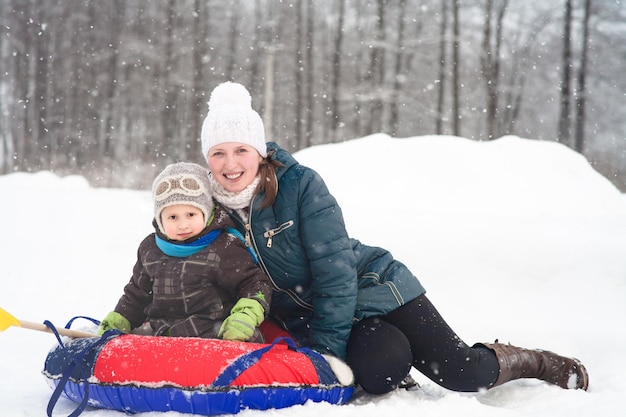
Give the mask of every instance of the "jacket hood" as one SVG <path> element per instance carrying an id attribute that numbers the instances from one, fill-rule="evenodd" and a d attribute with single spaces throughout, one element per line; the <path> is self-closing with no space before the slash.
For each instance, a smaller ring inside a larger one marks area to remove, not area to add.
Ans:
<path id="1" fill-rule="evenodd" d="M 277 170 L 276 174 L 278 181 L 287 170 L 294 165 L 298 165 L 298 161 L 287 151 L 280 147 L 277 143 L 273 142 L 268 142 L 267 145 L 268 154 L 270 151 L 274 151 L 273 159 L 283 164 L 283 167 L 281 167 Z"/>

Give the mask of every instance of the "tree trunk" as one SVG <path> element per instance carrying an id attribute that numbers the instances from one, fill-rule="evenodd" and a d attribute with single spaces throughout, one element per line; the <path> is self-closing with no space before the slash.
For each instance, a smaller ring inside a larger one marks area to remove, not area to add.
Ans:
<path id="1" fill-rule="evenodd" d="M 377 0 L 377 6 L 376 25 L 374 30 L 375 38 L 371 53 L 368 74 L 371 88 L 370 92 L 371 96 L 370 104 L 369 125 L 366 133 L 369 134 L 382 131 L 383 103 L 383 97 L 385 57 L 384 43 L 386 38 L 385 33 L 385 12 L 386 0 Z"/>
<path id="2" fill-rule="evenodd" d="M 315 37 L 314 24 L 314 1 L 306 1 L 307 11 L 306 54 L 306 94 L 307 105 L 306 110 L 305 137 L 304 146 L 308 147 L 312 145 L 314 122 L 313 116 L 315 103 L 313 91 L 314 91 L 314 78 L 315 68 L 313 52 L 314 50 Z"/>
<path id="3" fill-rule="evenodd" d="M 228 47 L 229 52 L 225 72 L 225 76 L 226 80 L 233 80 L 233 76 L 238 60 L 237 41 L 239 38 L 238 26 L 239 18 L 239 10 L 241 6 L 239 0 L 234 0 L 233 10 L 230 14 L 230 27 L 228 32 L 229 36 L 228 41 L 229 49 Z"/>
<path id="4" fill-rule="evenodd" d="M 17 40 L 22 47 L 16 50 L 15 59 L 15 70 L 16 80 L 15 84 L 16 98 L 16 102 L 23 104 L 18 107 L 16 118 L 16 125 L 13 131 L 15 135 L 16 145 L 16 154 L 20 156 L 17 163 L 17 168 L 25 171 L 30 171 L 34 165 L 31 147 L 33 138 L 31 120 L 29 116 L 30 112 L 30 98 L 29 85 L 33 76 L 30 67 L 33 40 L 32 29 L 32 24 L 29 20 L 28 16 L 32 13 L 30 2 L 23 12 L 16 16 L 16 26 L 20 28 L 16 35 Z M 20 10 L 17 0 L 12 6 L 18 10 Z"/>
<path id="5" fill-rule="evenodd" d="M 254 28 L 253 43 L 252 41 L 253 48 L 251 52 L 251 63 L 249 71 L 250 76 L 249 78 L 248 85 L 251 92 L 258 92 L 261 90 L 260 75 L 260 66 L 263 54 L 262 40 L 263 34 L 263 13 L 261 5 L 256 1 L 252 2 L 254 21 Z"/>
<path id="6" fill-rule="evenodd" d="M 190 145 L 190 153 L 194 159 L 201 152 L 200 139 L 201 129 L 202 123 L 208 111 L 205 102 L 208 102 L 208 98 L 204 95 L 206 87 L 204 84 L 204 68 L 203 61 L 206 54 L 206 49 L 208 42 L 208 16 L 205 12 L 209 8 L 203 6 L 204 2 L 201 0 L 194 0 L 194 13 L 192 29 L 194 44 L 192 54 L 192 81 L 191 114 L 191 127 L 192 139 Z"/>
<path id="7" fill-rule="evenodd" d="M 456 136 L 460 136 L 460 123 L 461 119 L 460 108 L 460 83 L 459 72 L 460 62 L 459 57 L 460 49 L 459 14 L 459 0 L 452 0 L 453 28 L 453 44 L 452 55 L 453 53 L 452 66 L 452 134 Z"/>
<path id="8" fill-rule="evenodd" d="M 486 113 L 487 139 L 492 141 L 498 134 L 497 128 L 498 110 L 498 95 L 500 71 L 500 52 L 502 37 L 503 26 L 502 24 L 507 6 L 507 1 L 504 1 L 499 8 L 495 24 L 495 34 L 493 34 L 493 0 L 487 0 L 485 6 L 485 24 L 483 34 L 483 49 L 481 59 L 482 68 L 486 86 Z"/>
<path id="9" fill-rule="evenodd" d="M 105 102 L 105 112 L 104 157 L 114 157 L 114 135 L 116 135 L 114 119 L 114 103 L 118 82 L 117 83 L 118 71 L 118 63 L 121 33 L 123 27 L 122 23 L 125 15 L 126 2 L 121 0 L 115 0 L 113 4 L 115 12 L 110 15 L 112 20 L 111 24 L 109 57 L 107 74 L 108 76 L 108 86 L 106 90 L 107 94 Z"/>
<path id="10" fill-rule="evenodd" d="M 173 47 L 174 37 L 174 28 L 176 12 L 175 7 L 176 0 L 168 0 L 166 11 L 164 34 L 164 42 L 163 61 L 160 70 L 160 79 L 162 80 L 163 100 L 161 104 L 161 123 L 162 127 L 158 150 L 160 156 L 164 157 L 166 162 L 169 163 L 175 159 L 174 151 L 177 128 L 176 117 L 176 89 L 171 75 L 175 64 Z"/>
<path id="11" fill-rule="evenodd" d="M 339 88 L 341 73 L 342 42 L 343 36 L 345 12 L 345 0 L 339 0 L 339 13 L 337 27 L 337 32 L 335 37 L 333 58 L 332 63 L 331 110 L 331 134 L 333 142 L 337 140 L 338 130 L 340 119 L 340 112 L 339 110 L 340 102 L 339 98 L 340 92 Z"/>
<path id="12" fill-rule="evenodd" d="M 303 32 L 305 29 L 303 26 L 303 2 L 297 1 L 295 7 L 296 21 L 295 32 L 296 30 L 295 43 L 295 60 L 294 67 L 295 89 L 296 93 L 295 104 L 295 139 L 299 147 L 303 147 L 305 139 L 302 132 L 304 105 L 303 86 L 304 70 L 303 51 L 306 47 L 303 42 Z"/>
<path id="13" fill-rule="evenodd" d="M 439 63 L 438 61 L 439 70 L 438 83 L 439 81 L 436 115 L 436 126 L 435 130 L 437 135 L 443 134 L 444 103 L 446 80 L 446 36 L 448 16 L 447 18 L 447 4 L 448 0 L 442 0 L 441 5 L 440 37 L 439 42 L 440 49 L 439 54 Z"/>
<path id="14" fill-rule="evenodd" d="M 266 50 L 265 79 L 265 88 L 264 92 L 265 98 L 264 105 L 263 120 L 266 137 L 271 137 L 272 133 L 274 93 L 274 85 L 275 47 L 270 45 Z"/>
<path id="15" fill-rule="evenodd" d="M 362 14 L 364 6 L 361 2 L 367 0 L 358 0 L 355 6 L 356 20 L 356 31 L 358 39 L 360 39 L 360 46 L 355 58 L 355 66 L 357 69 L 355 76 L 355 85 L 360 86 L 365 85 L 365 81 L 368 77 L 364 77 L 363 72 L 359 69 L 364 66 L 365 54 L 363 46 L 362 48 L 364 35 L 363 23 L 365 19 Z M 352 122 L 352 129 L 355 136 L 362 136 L 365 132 L 364 124 L 362 120 L 361 113 L 363 98 L 364 94 L 360 91 L 358 89 L 356 94 L 353 94 L 354 100 Z"/>
<path id="16" fill-rule="evenodd" d="M 492 134 L 493 137 L 497 137 L 501 136 L 501 129 L 500 129 L 502 117 L 500 113 L 499 103 L 500 103 L 501 66 L 502 62 L 501 53 L 501 49 L 503 37 L 503 22 L 505 14 L 507 8 L 508 0 L 503 0 L 497 13 L 495 43 L 495 50 L 493 56 L 494 60 L 493 71 L 495 83 L 494 87 L 495 97 L 493 104 L 494 108 L 493 111 L 495 130 Z"/>
<path id="17" fill-rule="evenodd" d="M 51 165 L 53 143 L 49 142 L 52 136 L 47 134 L 48 130 L 48 67 L 50 55 L 48 51 L 49 41 L 49 35 L 46 30 L 43 9 L 44 9 L 43 0 L 37 0 L 35 6 L 36 9 L 35 26 L 37 33 L 37 40 L 34 51 L 35 69 L 33 108 L 33 119 L 37 127 L 35 133 L 34 139 L 35 148 L 40 164 L 39 168 L 50 169 Z"/>
<path id="18" fill-rule="evenodd" d="M 532 74 L 532 66 L 535 62 L 532 55 L 532 51 L 535 46 L 537 38 L 548 24 L 551 20 L 541 17 L 534 22 L 527 30 L 527 36 L 519 41 L 520 48 L 515 51 L 510 59 L 509 83 L 506 87 L 507 91 L 504 97 L 504 102 L 503 106 L 505 108 L 500 117 L 501 122 L 500 127 L 501 133 L 508 134 L 516 134 L 518 130 L 518 123 L 524 97 L 527 77 Z M 520 19 L 516 26 L 523 28 L 525 24 L 522 20 L 520 15 Z"/>
<path id="19" fill-rule="evenodd" d="M 277 53 L 282 49 L 280 33 L 280 26 L 282 21 L 280 11 L 280 4 L 274 4 L 268 1 L 267 8 L 268 23 L 266 21 L 264 40 L 265 49 L 264 50 L 265 54 L 264 59 L 265 64 L 264 89 L 263 120 L 267 138 L 271 138 L 274 130 L 274 118 L 275 94 L 277 90 L 275 83 L 276 69 L 275 71 Z"/>
<path id="20" fill-rule="evenodd" d="M 11 139 L 11 132 L 10 125 L 5 117 L 5 106 L 11 107 L 11 100 L 14 98 L 10 88 L 13 82 L 9 77 L 10 72 L 9 67 L 11 63 L 5 53 L 5 44 L 7 35 L 6 22 L 0 26 L 0 85 L 6 88 L 7 90 L 5 99 L 0 100 L 0 125 L 5 128 L 0 130 L 0 175 L 10 172 L 12 158 L 11 157 L 12 149 Z M 0 1 L 0 16 L 5 16 L 5 4 Z"/>
<path id="21" fill-rule="evenodd" d="M 396 47 L 395 61 L 393 81 L 393 85 L 392 100 L 390 104 L 390 134 L 397 137 L 399 129 L 399 107 L 398 103 L 403 83 L 401 79 L 401 70 L 404 53 L 405 19 L 404 21 L 406 10 L 406 0 L 400 0 L 398 7 L 398 24 Z"/>
<path id="22" fill-rule="evenodd" d="M 591 10 L 591 0 L 585 0 L 584 5 L 583 28 L 583 33 L 581 57 L 578 78 L 576 101 L 576 116 L 575 139 L 575 144 L 574 149 L 584 155 L 585 149 L 585 128 L 586 106 L 586 86 L 587 66 L 588 56 L 589 34 L 589 21 Z"/>
<path id="23" fill-rule="evenodd" d="M 486 134 L 488 140 L 492 139 L 495 131 L 495 114 L 496 104 L 495 106 L 496 94 L 495 87 L 496 83 L 493 65 L 493 50 L 491 42 L 492 32 L 492 18 L 493 0 L 487 0 L 485 4 L 485 20 L 483 34 L 483 38 L 481 60 L 481 66 L 486 88 L 486 125 L 487 129 Z"/>
<path id="24" fill-rule="evenodd" d="M 565 9 L 563 35 L 562 70 L 562 76 L 560 88 L 560 101 L 561 107 L 559 121 L 558 125 L 557 140 L 561 143 L 571 146 L 570 141 L 570 93 L 571 71 L 572 62 L 571 47 L 571 32 L 572 10 L 572 0 L 565 0 Z"/>

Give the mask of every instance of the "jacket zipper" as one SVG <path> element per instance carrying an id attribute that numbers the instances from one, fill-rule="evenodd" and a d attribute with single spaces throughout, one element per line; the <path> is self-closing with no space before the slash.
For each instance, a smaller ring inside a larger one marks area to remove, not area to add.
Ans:
<path id="1" fill-rule="evenodd" d="M 258 249 L 254 235 L 252 232 L 252 228 L 249 220 L 245 224 L 242 220 L 246 233 L 245 236 L 246 244 L 249 244 L 253 249 L 257 255 L 259 264 L 270 280 L 274 289 L 280 292 L 286 293 L 295 303 L 304 308 L 313 311 L 313 306 L 300 298 L 294 291 L 282 288 L 278 286 L 271 275 L 262 258 L 261 253 Z M 264 237 L 268 237 L 268 242 L 267 247 L 271 249 L 271 237 L 280 232 L 293 225 L 295 221 L 291 220 L 282 225 L 278 228 L 264 233 Z M 249 207 L 248 219 L 252 218 L 254 202 L 257 196 L 255 195 L 252 200 Z"/>
<path id="2" fill-rule="evenodd" d="M 280 233 L 294 224 L 294 220 L 289 220 L 288 222 L 284 223 L 280 226 L 278 228 L 269 230 L 265 232 L 264 231 L 264 235 L 268 240 L 266 246 L 269 248 L 273 247 L 272 246 L 272 242 L 273 236 L 274 236 Z"/>

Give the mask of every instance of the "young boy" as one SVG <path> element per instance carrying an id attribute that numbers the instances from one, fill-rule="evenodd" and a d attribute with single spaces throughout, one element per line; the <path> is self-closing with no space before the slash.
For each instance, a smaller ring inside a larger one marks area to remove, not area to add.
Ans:
<path id="1" fill-rule="evenodd" d="M 143 240 L 138 249 L 138 258 L 133 270 L 133 274 L 114 310 L 107 315 L 100 325 L 99 334 L 113 328 L 127 333 L 147 322 L 151 329 L 151 334 L 186 337 L 221 338 L 231 340 L 263 342 L 258 326 L 267 314 L 271 296 L 271 282 L 258 266 L 242 240 L 228 231 L 235 226 L 229 216 L 222 208 L 213 204 L 207 170 L 196 164 L 188 163 L 178 163 L 167 166 L 153 182 L 154 220 L 155 231 Z"/>

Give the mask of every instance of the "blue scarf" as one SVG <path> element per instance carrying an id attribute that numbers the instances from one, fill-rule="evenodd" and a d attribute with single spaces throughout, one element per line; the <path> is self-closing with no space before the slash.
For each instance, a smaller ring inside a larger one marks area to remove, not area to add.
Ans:
<path id="1" fill-rule="evenodd" d="M 214 241 L 220 234 L 222 230 L 221 229 L 217 229 L 210 232 L 198 239 L 188 243 L 173 243 L 165 240 L 156 235 L 155 236 L 156 243 L 159 249 L 164 253 L 169 256 L 182 258 L 190 256 L 204 249 Z"/>

